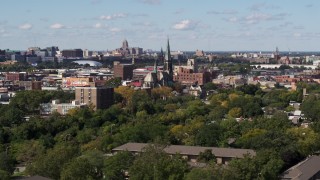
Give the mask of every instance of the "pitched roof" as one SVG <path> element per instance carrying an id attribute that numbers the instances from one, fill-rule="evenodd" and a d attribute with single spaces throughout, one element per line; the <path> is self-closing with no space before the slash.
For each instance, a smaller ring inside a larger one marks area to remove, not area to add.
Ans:
<path id="1" fill-rule="evenodd" d="M 256 153 L 254 150 L 248 149 L 240 149 L 228 148 L 208 147 L 193 146 L 175 145 L 171 145 L 164 148 L 164 151 L 169 154 L 176 154 L 178 153 L 182 155 L 199 155 L 201 151 L 202 152 L 203 152 L 208 149 L 212 150 L 212 153 L 217 157 L 229 157 L 242 158 L 245 154 L 249 154 L 255 157 Z M 143 143 L 128 143 L 113 149 L 111 150 L 116 151 L 124 151 L 126 150 L 132 152 L 142 152 L 144 147 L 145 147 L 149 144 Z"/>
<path id="2" fill-rule="evenodd" d="M 127 151 L 125 150 L 132 152 L 141 152 L 143 149 L 144 148 L 148 145 L 144 143 L 127 143 L 125 144 L 120 146 L 112 149 L 112 151 Z"/>
<path id="3" fill-rule="evenodd" d="M 303 179 L 309 179 L 319 172 L 320 172 L 320 156 L 312 156 L 310 157 L 309 157 L 292 167 L 285 171 L 281 176 L 282 179 L 292 179 L 296 180 Z"/>

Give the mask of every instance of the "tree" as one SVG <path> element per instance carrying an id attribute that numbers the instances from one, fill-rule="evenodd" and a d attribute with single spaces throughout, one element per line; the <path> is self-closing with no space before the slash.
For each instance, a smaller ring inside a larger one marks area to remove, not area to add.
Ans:
<path id="1" fill-rule="evenodd" d="M 120 94 L 124 99 L 124 100 L 123 104 L 127 105 L 131 103 L 131 101 L 134 91 L 135 90 L 127 86 L 119 86 L 119 87 L 114 89 L 114 92 Z"/>
<path id="2" fill-rule="evenodd" d="M 194 180 L 198 179 L 205 180 L 215 180 L 220 178 L 216 177 L 215 176 L 213 170 L 210 168 L 193 168 L 188 174 L 187 172 L 186 179 L 187 180 Z"/>
<path id="3" fill-rule="evenodd" d="M 228 113 L 228 117 L 229 116 L 233 118 L 237 118 L 241 116 L 242 114 L 242 109 L 238 107 L 236 107 L 231 109 L 230 109 Z"/>
<path id="4" fill-rule="evenodd" d="M 116 88 L 120 86 L 121 86 L 121 78 L 120 77 L 116 77 L 111 79 L 110 79 L 106 81 L 105 86 L 108 87 L 112 88 Z"/>
<path id="5" fill-rule="evenodd" d="M 229 173 L 229 178 L 234 179 L 244 180 L 259 179 L 278 179 L 278 175 L 283 165 L 283 162 L 275 152 L 271 151 L 263 151 L 263 152 L 256 154 L 258 155 L 254 157 L 248 156 L 250 155 L 245 155 L 243 159 L 235 159 L 230 162 L 227 168 L 227 173 Z"/>
<path id="6" fill-rule="evenodd" d="M 134 156 L 129 152 L 125 151 L 124 152 L 120 152 L 113 156 L 109 157 L 105 160 L 104 173 L 105 178 L 108 179 L 112 180 L 121 179 L 125 179 L 126 177 L 126 171 L 127 173 L 134 160 Z"/>
<path id="7" fill-rule="evenodd" d="M 312 95 L 305 99 L 301 105 L 301 109 L 303 113 L 304 113 L 307 118 L 313 121 L 315 121 L 320 120 L 320 110 L 319 112 L 320 105 L 320 101 L 316 96 Z"/>
<path id="8" fill-rule="evenodd" d="M 15 151 L 16 160 L 20 162 L 23 162 L 27 164 L 31 163 L 37 156 L 41 155 L 45 152 L 45 148 L 44 147 L 39 141 L 33 140 L 28 140 L 30 141 L 25 141 L 17 143 L 13 143 L 11 146 L 12 151 Z"/>
<path id="9" fill-rule="evenodd" d="M 167 98 L 172 96 L 171 91 L 172 93 L 172 89 L 168 87 L 162 86 L 164 87 L 155 88 L 151 90 L 151 96 L 152 96 L 154 100 L 161 99 L 167 99 Z"/>
<path id="10" fill-rule="evenodd" d="M 41 175 L 47 177 L 53 178 L 54 179 L 58 179 L 60 178 L 60 174 L 63 169 L 63 166 L 67 163 L 69 163 L 71 159 L 72 159 L 78 155 L 78 151 L 77 147 L 68 146 L 64 145 L 59 145 L 52 148 L 54 149 L 49 149 L 46 154 L 40 155 L 33 163 L 28 165 L 26 170 L 28 174 L 33 175 Z"/>
<path id="11" fill-rule="evenodd" d="M 64 180 L 82 180 L 93 179 L 91 180 L 97 179 L 101 179 L 103 176 L 102 169 L 104 164 L 103 163 L 103 154 L 98 151 L 95 150 L 84 153 L 82 156 L 72 159 L 69 163 L 65 164 L 65 165 L 61 173 L 61 179 Z"/>
<path id="12" fill-rule="evenodd" d="M 253 95 L 257 94 L 256 93 L 259 89 L 260 88 L 256 85 L 251 84 L 247 85 L 244 85 L 236 87 L 236 90 L 240 91 L 246 94 Z"/>
<path id="13" fill-rule="evenodd" d="M 10 180 L 11 175 L 6 171 L 0 169 L 0 179 L 3 180 Z"/>
<path id="14" fill-rule="evenodd" d="M 163 147 L 156 145 L 150 145 L 144 149 L 146 150 L 138 156 L 129 170 L 130 179 L 135 180 L 146 179 L 144 180 L 153 179 L 174 179 L 176 180 L 183 179 L 185 173 L 188 169 L 188 166 L 185 160 L 181 159 L 179 156 L 175 156 L 171 157 L 163 151 Z"/>
<path id="15" fill-rule="evenodd" d="M 213 154 L 211 149 L 207 149 L 203 152 L 200 152 L 198 159 L 198 161 L 207 163 L 211 161 L 214 161 L 215 163 L 216 159 L 216 158 L 214 154 Z"/>
<path id="16" fill-rule="evenodd" d="M 218 88 L 217 85 L 211 82 L 207 83 L 203 85 L 204 90 L 208 91 L 212 90 L 216 90 Z"/>
<path id="17" fill-rule="evenodd" d="M 10 147 L 5 147 L 7 148 L 5 152 L 0 152 L 0 176 L 2 173 L 4 177 L 5 177 L 9 175 L 9 176 L 13 173 L 14 169 L 14 161 L 13 157 L 9 154 L 8 149 Z"/>
<path id="18" fill-rule="evenodd" d="M 221 138 L 223 134 L 223 130 L 218 124 L 214 123 L 212 124 L 206 125 L 199 129 L 199 132 L 196 134 L 195 139 L 195 144 L 197 145 L 210 147 L 213 146 L 218 146 L 220 142 Z"/>
<path id="19" fill-rule="evenodd" d="M 70 162 L 66 164 L 62 170 L 61 175 L 61 180 L 92 180 L 96 178 L 90 174 L 93 170 L 94 171 L 90 165 L 87 159 L 77 158 L 75 158 Z"/>
<path id="20" fill-rule="evenodd" d="M 290 136 L 294 137 L 296 140 L 295 142 L 297 143 L 299 153 L 305 156 L 312 154 L 320 150 L 320 146 L 318 142 L 319 142 L 320 138 L 319 134 L 315 133 L 312 129 L 308 128 L 299 127 L 295 127 L 287 130 L 287 134 Z"/>

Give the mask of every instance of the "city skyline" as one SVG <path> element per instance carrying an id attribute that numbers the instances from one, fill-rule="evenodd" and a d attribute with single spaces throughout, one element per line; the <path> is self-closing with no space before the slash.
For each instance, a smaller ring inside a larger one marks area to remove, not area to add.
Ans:
<path id="1" fill-rule="evenodd" d="M 110 50 L 120 47 L 123 40 L 127 39 L 130 47 L 140 47 L 147 49 L 159 50 L 165 47 L 168 36 L 172 50 L 193 51 L 197 49 L 207 51 L 274 51 L 277 45 L 281 51 L 318 51 L 317 43 L 320 37 L 320 26 L 313 20 L 320 14 L 317 10 L 320 6 L 320 2 L 315 0 L 299 1 L 286 0 L 278 1 L 273 0 L 267 1 L 250 0 L 233 2 L 229 0 L 225 1 L 211 0 L 196 1 L 192 0 L 124 0 L 120 1 L 102 0 L 83 0 L 79 1 L 73 0 L 64 1 L 60 0 L 52 1 L 28 0 L 30 1 L 6 0 L 1 3 L 3 8 L 0 20 L 0 49 L 13 49 L 22 50 L 32 46 L 46 47 L 54 45 L 62 49 L 78 48 L 94 50 Z"/>

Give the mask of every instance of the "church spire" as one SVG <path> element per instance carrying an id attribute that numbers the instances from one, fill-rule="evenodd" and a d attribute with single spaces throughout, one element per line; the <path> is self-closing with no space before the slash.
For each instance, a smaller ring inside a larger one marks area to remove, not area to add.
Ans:
<path id="1" fill-rule="evenodd" d="M 154 65 L 153 72 L 157 74 L 157 65 L 158 67 L 157 62 L 157 58 L 155 58 Z"/>
<path id="2" fill-rule="evenodd" d="M 169 41 L 169 37 L 167 40 L 167 46 L 166 51 L 165 58 L 167 61 L 171 59 L 170 46 Z"/>
<path id="3" fill-rule="evenodd" d="M 167 42 L 167 46 L 165 55 L 164 64 L 164 71 L 168 72 L 171 77 L 173 74 L 172 60 L 171 55 L 170 49 L 169 38 L 168 38 Z"/>

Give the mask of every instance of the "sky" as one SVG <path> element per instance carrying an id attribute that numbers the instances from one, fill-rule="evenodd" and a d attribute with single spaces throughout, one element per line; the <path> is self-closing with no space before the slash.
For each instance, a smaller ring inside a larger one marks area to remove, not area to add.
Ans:
<path id="1" fill-rule="evenodd" d="M 167 38 L 169 38 L 171 50 L 190 51 L 200 50 L 209 51 L 273 51 L 278 47 L 280 51 L 319 51 L 320 29 L 319 16 L 320 18 L 320 0 L 267 0 L 263 1 L 255 0 L 49 0 L 0 0 L 1 4 L 0 17 L 0 49 L 24 50 L 34 46 L 43 48 L 51 46 L 58 46 L 60 50 L 64 49 L 77 48 L 93 50 L 112 50 L 120 47 L 125 38 L 128 42 L 130 47 L 139 47 L 146 49 L 159 50 L 166 47 Z"/>

